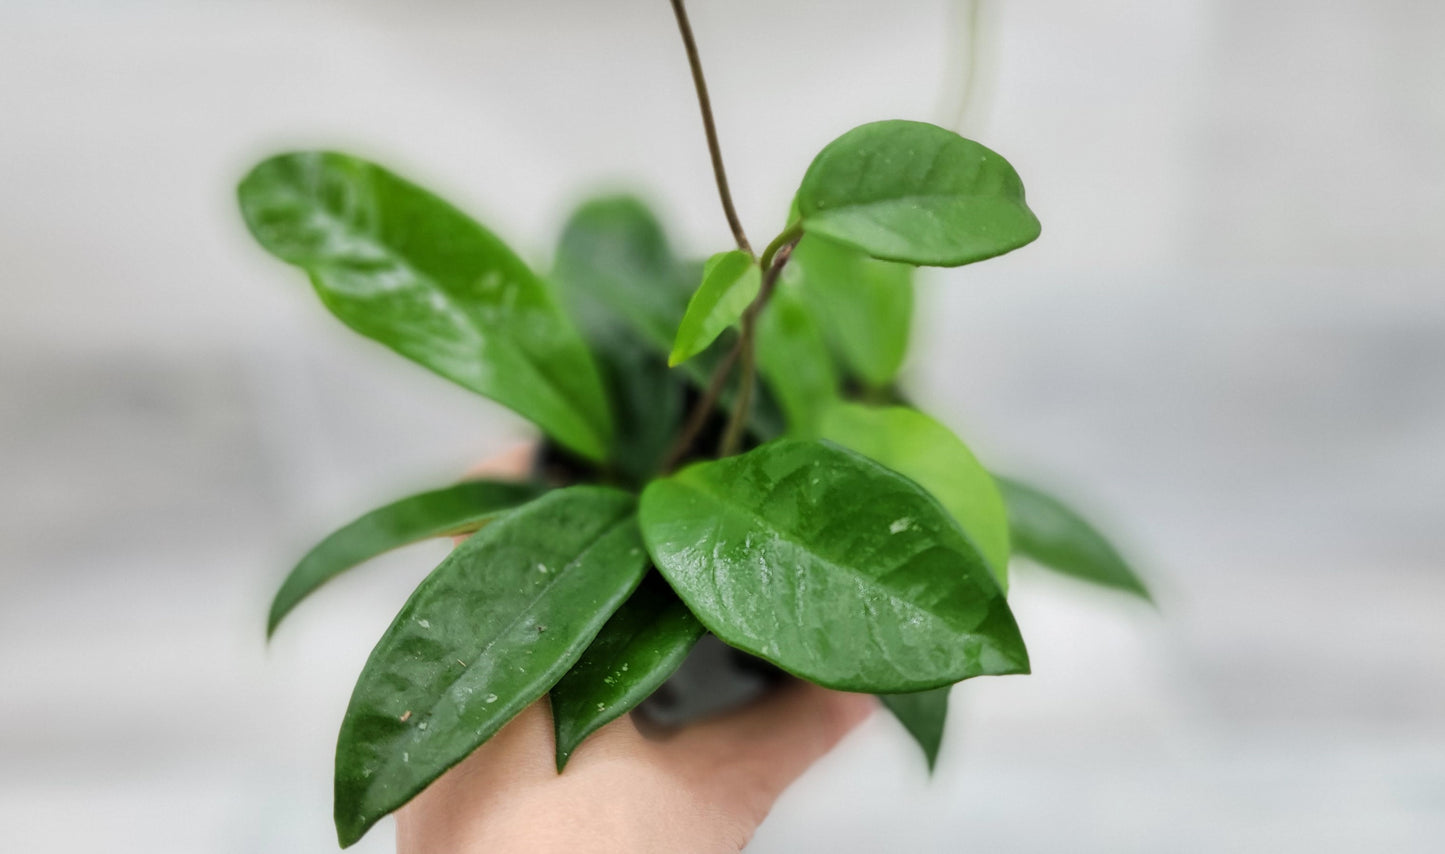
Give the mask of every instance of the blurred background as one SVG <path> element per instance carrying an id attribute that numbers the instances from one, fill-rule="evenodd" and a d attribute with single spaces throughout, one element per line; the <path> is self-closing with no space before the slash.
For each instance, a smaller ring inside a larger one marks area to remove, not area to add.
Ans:
<path id="1" fill-rule="evenodd" d="M 1427 0 L 1214 0 L 984 3 L 696 0 L 691 4 L 739 207 L 756 240 L 775 232 L 811 155 L 851 125 L 892 116 L 944 122 L 1004 153 L 1023 175 L 1045 236 L 1016 255 L 925 278 L 908 385 L 997 469 L 1034 478 L 1093 511 L 1153 583 L 1159 608 L 1022 569 L 1011 595 L 1036 668 L 1032 677 L 971 681 L 955 691 L 949 736 L 934 780 L 895 722 L 879 714 L 782 800 L 752 852 L 1435 852 L 1445 850 L 1445 86 L 1445 5 Z M 437 544 L 392 555 L 331 585 L 265 644 L 265 605 L 290 563 L 330 528 L 398 494 L 438 484 L 528 435 L 520 420 L 352 335 L 324 313 L 301 276 L 253 247 L 234 208 L 234 184 L 256 159 L 285 147 L 336 146 L 386 163 L 456 201 L 541 265 L 569 208 L 592 191 L 634 187 L 664 211 L 679 248 L 698 256 L 728 245 L 682 50 L 663 0 L 229 2 L 0 0 L 0 847 L 7 851 L 248 852 L 334 850 L 329 787 L 335 732 L 360 663 L 407 593 L 445 551 Z M 390 850 L 384 826 L 356 850 Z"/>

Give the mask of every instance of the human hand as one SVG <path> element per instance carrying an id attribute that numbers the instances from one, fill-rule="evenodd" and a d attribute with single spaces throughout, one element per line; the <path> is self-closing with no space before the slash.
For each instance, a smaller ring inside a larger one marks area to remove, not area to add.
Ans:
<path id="1" fill-rule="evenodd" d="M 783 790 L 875 709 L 874 698 L 832 691 L 796 681 L 747 708 L 668 733 L 643 733 L 628 715 L 598 730 L 573 754 L 563 774 L 555 770 L 552 716 L 546 698 L 527 708 L 479 748 L 396 813 L 398 854 L 653 854 L 734 854 L 744 847 Z M 497 458 L 477 471 L 494 477 L 524 475 L 531 457 L 529 447 Z"/>

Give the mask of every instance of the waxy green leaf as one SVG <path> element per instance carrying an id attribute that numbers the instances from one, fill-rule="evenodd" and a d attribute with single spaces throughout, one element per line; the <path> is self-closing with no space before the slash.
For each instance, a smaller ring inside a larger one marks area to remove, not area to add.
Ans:
<path id="1" fill-rule="evenodd" d="M 705 264 L 701 283 L 690 301 L 678 329 L 668 365 L 677 365 L 703 351 L 724 331 L 738 321 L 759 292 L 762 272 L 751 255 L 738 249 L 713 255 Z"/>
<path id="2" fill-rule="evenodd" d="M 290 573 L 274 597 L 269 614 L 267 632 L 270 636 L 285 616 L 302 600 L 331 578 L 365 561 L 391 550 L 429 538 L 457 535 L 474 531 L 503 511 L 535 498 L 543 489 L 534 485 L 477 480 L 407 497 L 367 513 L 331 534 L 309 551 Z"/>
<path id="3" fill-rule="evenodd" d="M 758 370 L 786 416 L 788 435 L 800 437 L 815 437 L 820 417 L 839 397 L 839 382 L 825 338 L 816 318 L 795 287 L 780 283 L 759 318 L 756 337 L 756 357 Z"/>
<path id="4" fill-rule="evenodd" d="M 341 154 L 305 151 L 272 158 L 255 167 L 238 188 L 242 212 L 253 235 L 270 253 L 306 271 L 324 304 L 349 327 L 457 383 L 514 409 L 566 446 L 589 458 L 603 458 L 612 429 L 600 377 L 581 339 L 542 282 L 498 238 L 441 199 L 374 164 Z"/>
<path id="5" fill-rule="evenodd" d="M 1027 654 L 1004 596 L 983 561 L 943 508 L 914 482 L 862 456 L 829 443 L 780 439 L 737 457 L 692 465 L 670 478 L 654 481 L 643 494 L 639 511 L 643 535 L 656 566 L 701 622 L 722 640 L 812 682 L 842 690 L 889 693 L 925 690 L 979 675 L 1027 672 Z"/>
<path id="6" fill-rule="evenodd" d="M 799 242 L 783 274 L 794 282 L 819 323 L 832 350 L 838 354 L 850 372 L 872 388 L 883 388 L 894 380 L 906 355 L 913 304 L 913 266 L 877 260 L 858 250 L 815 235 L 807 235 Z"/>
<path id="7" fill-rule="evenodd" d="M 968 448 L 955 434 L 942 424 L 919 411 L 902 406 L 876 407 L 841 402 L 827 410 L 820 421 L 820 436 L 856 451 L 919 483 L 947 509 L 992 570 L 1001 587 L 1007 590 L 1007 568 L 1010 552 L 1009 517 L 997 484 Z"/>
<path id="8" fill-rule="evenodd" d="M 576 486 L 552 492 L 501 517 L 465 541 L 422 582 L 375 647 L 358 681 L 341 728 L 336 757 L 335 820 L 342 847 L 355 843 L 379 818 L 401 806 L 551 687 L 575 663 L 616 608 L 632 593 L 646 571 L 647 561 L 633 514 L 634 498 L 619 491 L 593 486 Z"/>
<path id="9" fill-rule="evenodd" d="M 627 601 L 612 616 L 574 667 L 549 691 L 556 735 L 556 761 L 561 771 L 576 748 L 593 732 L 629 711 L 653 693 L 680 666 L 705 629 L 659 576 L 649 576 Z"/>
<path id="10" fill-rule="evenodd" d="M 796 198 L 803 230 L 852 246 L 876 258 L 919 265 L 959 266 L 1003 254 L 1033 241 L 1040 234 L 1040 223 L 1026 204 L 1022 181 L 1009 163 L 990 149 L 937 126 L 920 122 L 895 120 L 866 124 L 849 131 L 825 147 L 808 168 Z"/>
<path id="11" fill-rule="evenodd" d="M 879 695 L 880 700 L 901 723 L 923 750 L 930 772 L 934 769 L 943 738 L 947 714 L 950 685 L 921 692 Z"/>
<path id="12" fill-rule="evenodd" d="M 558 244 L 552 277 L 569 312 L 576 318 L 601 369 L 616 426 L 608 460 L 629 482 L 640 485 L 656 472 L 680 427 L 688 379 L 671 373 L 666 362 L 666 339 L 687 302 L 688 290 L 685 280 L 687 269 L 674 258 L 660 225 L 642 202 L 628 196 L 609 196 L 585 202 L 569 219 Z"/>
<path id="13" fill-rule="evenodd" d="M 613 338 L 621 327 L 665 357 L 697 280 L 695 270 L 675 257 L 659 221 L 642 201 L 630 196 L 608 196 L 586 202 L 569 218 L 560 239 L 554 263 L 554 278 L 570 307 L 590 339 L 600 333 Z"/>
<path id="14" fill-rule="evenodd" d="M 659 379 L 668 375 L 666 360 L 703 264 L 676 260 L 658 220 L 640 200 L 627 196 L 601 198 L 584 203 L 567 222 L 557 250 L 553 276 L 571 313 L 576 317 L 602 366 L 612 399 L 617 426 L 611 458 L 624 475 L 637 483 L 654 473 L 678 431 L 687 384 L 699 390 L 706 386 L 714 368 L 732 343 L 732 333 L 680 367 L 669 383 Z M 749 426 L 756 436 L 769 438 L 782 432 L 782 418 L 770 395 L 758 395 Z M 736 393 L 728 388 L 719 404 L 728 407 Z"/>
<path id="15" fill-rule="evenodd" d="M 997 481 L 1006 503 L 1015 553 L 1057 571 L 1083 580 L 1133 593 L 1147 600 L 1152 600 L 1143 582 L 1113 546 L 1086 520 L 1059 500 L 1035 488 L 1001 476 Z"/>

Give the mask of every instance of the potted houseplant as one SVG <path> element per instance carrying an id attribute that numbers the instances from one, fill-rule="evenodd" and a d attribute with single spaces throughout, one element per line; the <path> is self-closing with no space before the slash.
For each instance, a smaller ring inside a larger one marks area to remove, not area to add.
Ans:
<path id="1" fill-rule="evenodd" d="M 935 125 L 897 120 L 864 124 L 825 146 L 801 178 L 793 206 L 775 237 L 755 250 L 732 205 L 697 50 L 680 0 L 673 3 L 696 87 L 720 197 L 735 243 L 698 265 L 673 257 L 661 225 L 635 198 L 613 197 L 588 202 L 568 221 L 547 277 L 530 269 L 494 234 L 439 198 L 376 164 L 335 152 L 293 152 L 267 159 L 245 176 L 238 193 L 245 222 L 264 249 L 305 271 L 326 308 L 358 333 L 530 419 L 544 436 L 532 477 L 519 482 L 474 479 L 399 500 L 355 520 L 320 542 L 291 572 L 274 599 L 268 630 L 325 581 L 373 556 L 420 539 L 470 534 L 418 587 L 371 653 L 347 709 L 337 750 L 335 812 L 340 843 L 349 846 L 540 697 L 550 698 L 559 772 L 591 732 L 636 708 L 667 683 L 702 637 L 711 636 L 748 660 L 827 687 L 878 694 L 920 743 L 931 766 L 941 739 L 949 686 L 975 676 L 1027 673 L 1029 658 L 1005 595 L 1011 555 L 1147 596 L 1134 573 L 1099 534 L 1057 499 L 986 471 L 959 437 L 909 403 L 895 380 L 907 346 L 916 267 L 971 264 L 1023 247 L 1041 233 L 1016 171 L 999 153 Z"/>

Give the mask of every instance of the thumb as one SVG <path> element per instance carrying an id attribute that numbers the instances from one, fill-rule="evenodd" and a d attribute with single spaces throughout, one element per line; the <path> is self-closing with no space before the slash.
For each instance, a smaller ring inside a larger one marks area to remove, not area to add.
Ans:
<path id="1" fill-rule="evenodd" d="M 798 680 L 754 704 L 727 715 L 691 726 L 666 742 L 663 748 L 674 762 L 714 796 L 715 802 L 733 807 L 750 822 L 760 822 L 782 791 L 874 711 L 878 702 L 871 695 L 837 692 Z"/>

